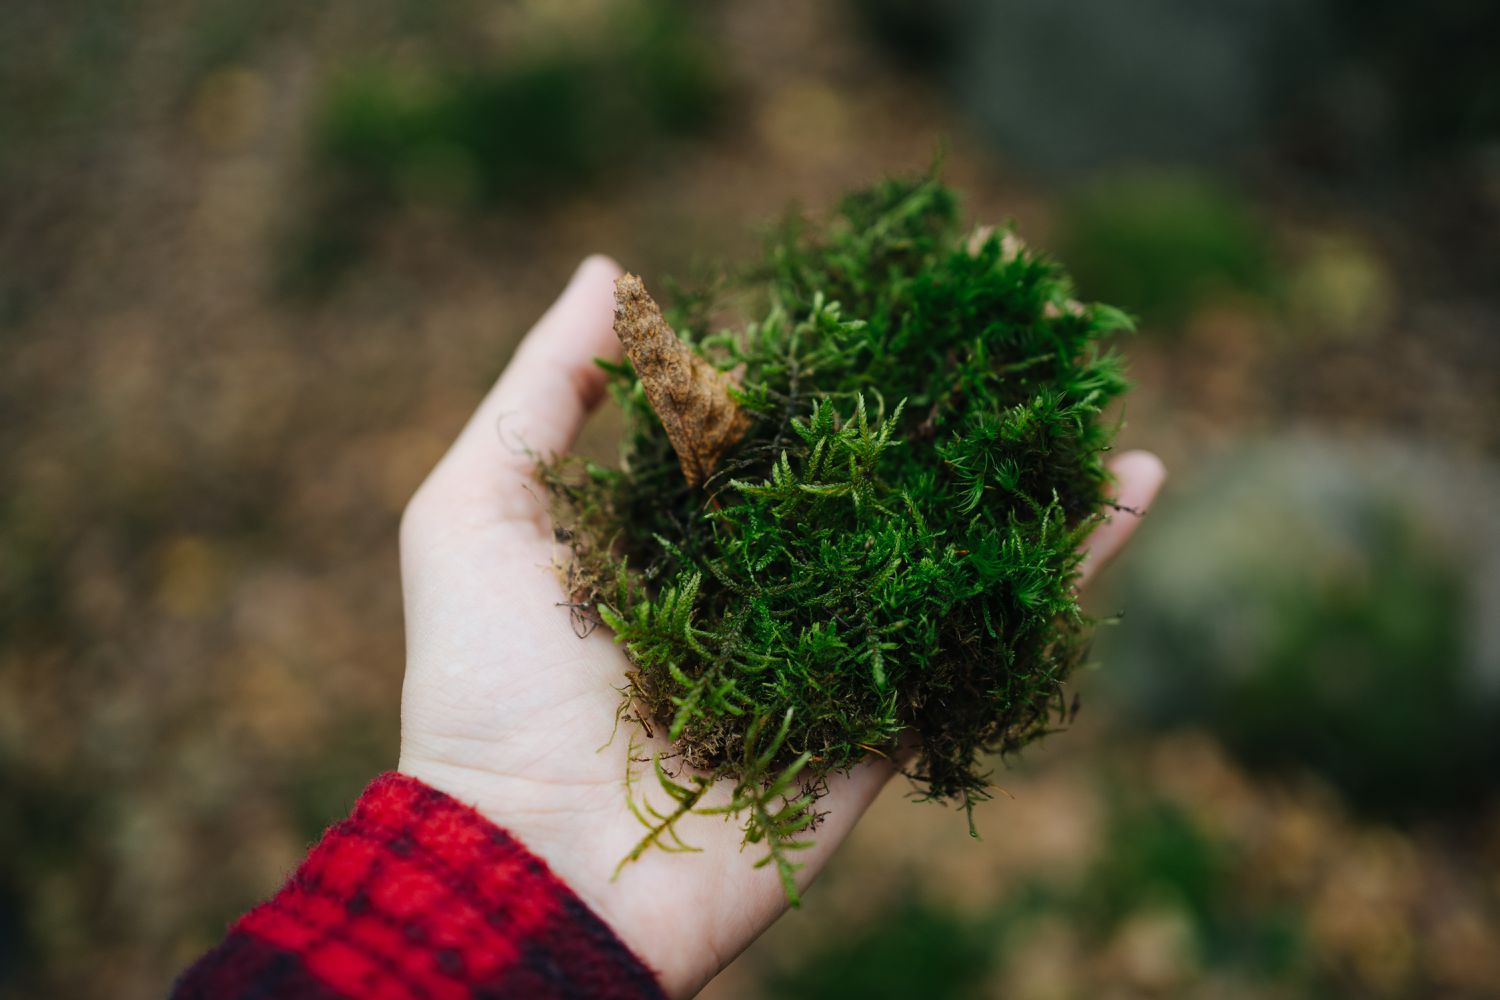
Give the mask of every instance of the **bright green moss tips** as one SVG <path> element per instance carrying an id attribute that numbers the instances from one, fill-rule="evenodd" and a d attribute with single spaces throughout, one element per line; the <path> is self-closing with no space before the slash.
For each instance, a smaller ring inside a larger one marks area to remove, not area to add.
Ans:
<path id="1" fill-rule="evenodd" d="M 1113 433 L 1100 414 L 1126 387 L 1120 360 L 1100 342 L 1130 322 L 1115 308 L 1076 305 L 1060 268 L 1000 233 L 975 236 L 959 227 L 953 193 L 933 179 L 887 181 L 846 197 L 827 226 L 786 226 L 748 281 L 765 307 L 742 331 L 704 335 L 701 300 L 675 317 L 679 333 L 718 368 L 742 372 L 737 398 L 754 421 L 704 485 L 691 488 L 639 381 L 628 367 L 608 366 L 625 421 L 620 469 L 563 459 L 542 469 L 554 497 L 559 535 L 572 543 L 571 596 L 613 629 L 632 661 L 626 713 L 665 733 L 694 773 L 657 776 L 678 808 L 639 813 L 649 829 L 639 849 L 673 843 L 675 820 L 695 810 L 708 780 L 731 778 L 749 842 L 765 842 L 793 897 L 788 849 L 816 820 L 811 803 L 824 780 L 912 734 L 919 752 L 907 773 L 929 797 L 971 806 L 988 795 L 983 755 L 1014 750 L 1040 735 L 1063 708 L 1062 684 L 1085 650 L 1087 624 L 1074 595 L 1079 545 L 1106 503 L 1103 458 Z"/>

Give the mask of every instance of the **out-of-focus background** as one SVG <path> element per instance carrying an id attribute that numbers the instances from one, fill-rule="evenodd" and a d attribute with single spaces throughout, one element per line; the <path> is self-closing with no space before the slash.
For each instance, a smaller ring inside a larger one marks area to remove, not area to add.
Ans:
<path id="1" fill-rule="evenodd" d="M 800 911 L 788 917 L 709 988 L 713 997 L 1489 997 L 1500 994 L 1500 175 L 1500 7 L 1470 0 L 1138 0 L 840 0 L 833 2 L 278 0 L 7 0 L 0 14 L 0 995 L 151 997 L 284 874 L 395 753 L 402 647 L 394 532 L 406 499 L 581 255 L 603 250 L 643 274 L 692 276 L 757 247 L 756 229 L 794 203 L 819 212 L 847 188 L 889 172 L 925 170 L 939 147 L 974 220 L 1005 220 L 1075 269 L 1082 296 L 1117 303 L 1141 317 L 1122 443 L 1160 451 L 1176 475 L 1129 554 L 1092 595 L 1105 626 L 1074 730 L 995 768 L 1004 793 L 977 814 L 984 841 L 969 840 L 962 816 L 891 788 Z M 607 416 L 588 446 L 607 448 Z"/>

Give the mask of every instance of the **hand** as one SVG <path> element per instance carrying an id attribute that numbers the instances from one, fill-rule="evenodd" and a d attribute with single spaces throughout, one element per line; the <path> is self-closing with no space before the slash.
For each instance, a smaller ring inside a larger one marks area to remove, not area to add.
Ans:
<path id="1" fill-rule="evenodd" d="M 623 730 L 611 740 L 628 660 L 604 629 L 580 640 L 573 630 L 554 566 L 561 557 L 529 453 L 564 453 L 604 391 L 604 376 L 591 359 L 618 357 L 620 346 L 612 331 L 614 262 L 596 256 L 584 261 L 561 296 L 521 344 L 507 370 L 410 503 L 400 530 L 409 658 L 403 696 L 400 770 L 473 805 L 535 852 L 656 972 L 669 996 L 694 994 L 785 910 L 787 903 L 773 867 L 755 868 L 760 851 L 740 849 L 741 827 L 720 818 L 690 817 L 679 829 L 701 853 L 671 855 L 652 849 L 612 879 L 616 866 L 645 832 L 627 808 L 623 783 L 631 739 Z M 810 883 L 893 772 L 890 762 L 871 759 L 846 776 L 831 775 L 813 848 L 798 852 L 800 885 Z M 1160 462 L 1146 453 L 1130 453 L 1114 461 L 1121 505 L 1142 510 L 1164 478 Z M 1096 530 L 1083 572 L 1091 573 L 1121 547 L 1138 520 L 1123 513 Z M 637 756 L 668 749 L 664 741 L 637 735 Z M 655 791 L 649 776 L 639 788 Z"/>

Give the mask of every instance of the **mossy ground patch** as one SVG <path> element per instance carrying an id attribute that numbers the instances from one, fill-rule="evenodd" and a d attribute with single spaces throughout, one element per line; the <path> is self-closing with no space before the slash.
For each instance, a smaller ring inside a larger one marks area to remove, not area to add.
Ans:
<path id="1" fill-rule="evenodd" d="M 783 225 L 741 285 L 754 317 L 738 329 L 709 332 L 715 302 L 688 295 L 668 317 L 697 358 L 732 377 L 721 382 L 743 415 L 742 433 L 716 451 L 714 468 L 694 478 L 653 404 L 664 396 L 629 365 L 608 366 L 625 427 L 617 468 L 567 458 L 543 463 L 560 537 L 571 544 L 570 598 L 612 628 L 631 658 L 626 715 L 667 734 L 686 769 L 674 777 L 658 760 L 657 776 L 676 804 L 670 812 L 642 811 L 648 829 L 639 849 L 673 845 L 676 819 L 698 809 L 707 784 L 726 777 L 735 783 L 730 810 L 745 817 L 747 841 L 764 844 L 793 896 L 789 850 L 816 821 L 815 797 L 827 778 L 908 739 L 916 749 L 907 774 L 928 797 L 971 806 L 988 795 L 985 756 L 1017 749 L 1047 730 L 1064 708 L 1063 683 L 1086 649 L 1088 623 L 1074 594 L 1080 544 L 1106 504 L 1104 457 L 1114 431 L 1102 413 L 1127 388 L 1120 360 L 1104 342 L 1131 321 L 1113 307 L 1077 304 L 1062 269 L 1007 234 L 961 227 L 955 195 L 932 177 L 887 181 L 847 196 L 828 222 Z"/>

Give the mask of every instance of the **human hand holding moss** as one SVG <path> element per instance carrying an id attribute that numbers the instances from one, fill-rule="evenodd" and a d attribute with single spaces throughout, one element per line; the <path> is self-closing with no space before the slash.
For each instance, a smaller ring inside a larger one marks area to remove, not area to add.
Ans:
<path id="1" fill-rule="evenodd" d="M 1117 313 L 1068 307 L 1065 287 L 1048 265 L 987 239 L 967 252 L 941 187 L 869 191 L 846 227 L 817 243 L 791 237 L 770 259 L 773 307 L 745 338 L 698 348 L 733 379 L 738 430 L 697 478 L 656 419 L 637 372 L 592 363 L 621 356 L 612 321 L 618 268 L 600 257 L 585 262 L 409 506 L 401 534 L 409 641 L 400 769 L 475 805 L 537 853 L 658 972 L 670 995 L 694 992 L 784 910 L 792 889 L 812 879 L 892 773 L 896 742 L 913 739 L 911 772 L 929 793 L 964 803 L 984 794 L 977 755 L 1022 744 L 1045 722 L 1083 645 L 1073 588 L 1126 541 L 1137 517 L 1095 518 L 1109 488 L 1098 412 L 1123 386 L 1113 361 L 1094 347 Z M 611 381 L 627 410 L 626 468 L 614 471 L 555 463 Z M 1144 510 L 1163 477 L 1154 457 L 1132 452 L 1110 463 L 1117 510 Z M 603 628 L 579 638 L 562 603 L 597 609 L 617 627 L 623 647 Z M 700 818 L 691 813 L 738 805 L 732 817 Z M 674 833 L 698 853 L 668 854 Z M 638 777 L 631 801 L 621 783 L 632 766 Z M 560 586 L 557 566 L 569 567 L 570 594 Z M 622 687 L 633 717 L 620 722 Z"/>

